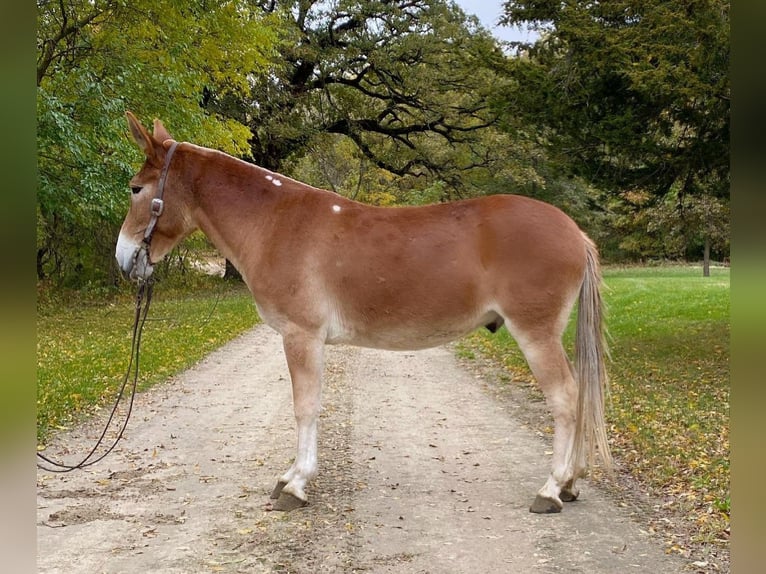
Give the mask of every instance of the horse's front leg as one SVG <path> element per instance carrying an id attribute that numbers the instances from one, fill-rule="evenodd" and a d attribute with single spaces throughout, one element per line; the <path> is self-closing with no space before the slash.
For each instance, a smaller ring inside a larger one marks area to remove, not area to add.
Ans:
<path id="1" fill-rule="evenodd" d="M 318 462 L 317 452 L 318 419 L 320 409 L 324 343 L 318 338 L 306 333 L 284 334 L 283 342 L 292 384 L 294 410 L 297 426 L 297 452 L 292 466 L 279 480 L 271 496 L 275 500 L 274 509 L 287 511 L 307 505 L 308 500 L 305 490 L 307 483 L 316 475 Z"/>

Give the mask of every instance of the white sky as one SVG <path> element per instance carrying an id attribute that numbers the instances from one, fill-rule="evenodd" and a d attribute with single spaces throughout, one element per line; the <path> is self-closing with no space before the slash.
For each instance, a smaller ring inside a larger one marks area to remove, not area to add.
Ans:
<path id="1" fill-rule="evenodd" d="M 501 40 L 510 41 L 533 41 L 538 35 L 534 32 L 529 32 L 516 27 L 502 26 L 498 26 L 497 22 L 502 13 L 503 0 L 454 0 L 466 14 L 472 14 L 478 17 L 484 27 L 488 29 L 496 37 Z"/>

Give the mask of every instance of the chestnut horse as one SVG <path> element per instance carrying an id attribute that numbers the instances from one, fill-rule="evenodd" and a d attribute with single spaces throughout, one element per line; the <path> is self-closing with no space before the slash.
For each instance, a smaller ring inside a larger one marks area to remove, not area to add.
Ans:
<path id="1" fill-rule="evenodd" d="M 245 162 L 215 150 L 173 140 L 161 122 L 155 119 L 152 135 L 128 112 L 128 122 L 133 138 L 145 155 L 144 165 L 131 180 L 132 200 L 117 243 L 116 256 L 123 273 L 134 279 L 146 279 L 152 272 L 152 266 L 194 230 L 201 229 L 219 250 L 240 271 L 251 292 L 262 320 L 281 334 L 292 383 L 294 410 L 297 423 L 297 454 L 291 467 L 280 477 L 272 494 L 277 509 L 288 510 L 307 504 L 306 485 L 317 473 L 317 441 L 324 345 L 340 343 L 395 350 L 413 350 L 444 344 L 483 326 L 494 332 L 504 324 L 517 342 L 543 392 L 554 419 L 552 471 L 530 508 L 531 512 L 558 512 L 580 493 L 575 484 L 598 453 L 607 469 L 611 463 L 603 415 L 606 382 L 600 289 L 601 279 L 596 246 L 565 213 L 547 203 L 516 195 L 498 195 L 428 206 L 383 208 L 364 205 Z M 560 339 L 577 300 L 576 367 L 570 363 Z"/>

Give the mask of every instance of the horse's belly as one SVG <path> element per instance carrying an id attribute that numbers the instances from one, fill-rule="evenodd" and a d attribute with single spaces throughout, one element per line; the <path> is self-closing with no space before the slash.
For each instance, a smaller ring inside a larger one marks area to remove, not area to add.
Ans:
<path id="1" fill-rule="evenodd" d="M 453 341 L 494 320 L 495 314 L 490 312 L 467 317 L 455 318 L 451 321 L 426 321 L 403 321 L 399 323 L 383 322 L 369 322 L 353 324 L 346 323 L 343 328 L 328 331 L 327 344 L 347 344 L 365 347 L 393 350 L 416 350 L 439 346 Z"/>
<path id="2" fill-rule="evenodd" d="M 456 339 L 470 331 L 470 329 L 457 332 L 435 332 L 419 334 L 391 332 L 375 332 L 359 333 L 331 338 L 327 340 L 327 344 L 346 344 L 365 347 L 398 351 L 424 349 L 445 344 Z"/>

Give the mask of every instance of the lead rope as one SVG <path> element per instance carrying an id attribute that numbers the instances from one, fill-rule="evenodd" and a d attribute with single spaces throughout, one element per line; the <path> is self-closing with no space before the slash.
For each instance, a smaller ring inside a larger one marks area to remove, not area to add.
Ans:
<path id="1" fill-rule="evenodd" d="M 38 452 L 38 467 L 45 471 L 62 473 L 85 468 L 102 460 L 113 450 L 121 439 L 127 426 L 131 414 L 137 388 L 141 335 L 147 316 L 151 300 L 153 284 L 150 278 L 140 280 L 136 298 L 130 361 L 124 378 L 108 420 L 97 442 L 84 459 L 75 465 L 70 465 L 54 461 Z M 150 221 L 145 231 L 141 246 L 135 253 L 133 259 L 133 270 L 142 254 L 146 259 L 146 266 L 150 263 L 149 250 L 155 226 L 164 209 L 163 194 L 171 160 L 180 142 L 173 141 L 167 152 L 158 184 L 157 196 L 152 199 L 150 209 Z M 96 452 L 103 442 L 114 418 L 127 386 L 134 363 L 135 367 L 129 404 L 125 419 L 112 444 L 104 453 L 94 458 Z M 40 464 L 39 459 L 51 466 Z"/>
<path id="2" fill-rule="evenodd" d="M 47 472 L 62 473 L 85 468 L 95 464 L 107 456 L 116 446 L 123 436 L 131 415 L 137 388 L 139 369 L 140 347 L 142 333 L 152 298 L 153 284 L 150 278 L 140 282 L 136 296 L 130 360 L 121 386 L 104 429 L 96 443 L 84 459 L 73 465 L 57 462 L 37 452 L 38 460 L 37 467 Z M 130 379 L 131 371 L 133 371 L 133 378 L 128 409 L 123 423 L 111 445 L 104 453 L 94 458 L 96 452 L 102 444 L 111 425 Z"/>

